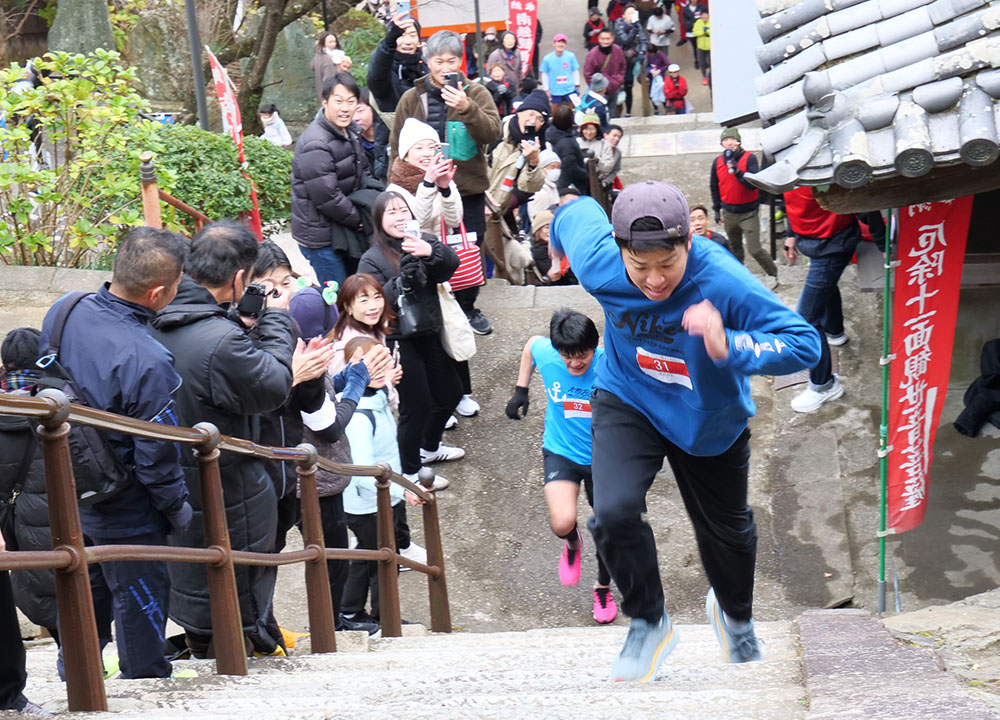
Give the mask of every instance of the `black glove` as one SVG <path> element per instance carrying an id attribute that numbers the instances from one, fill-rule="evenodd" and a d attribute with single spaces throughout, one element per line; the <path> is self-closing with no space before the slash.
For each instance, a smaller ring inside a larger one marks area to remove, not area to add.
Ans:
<path id="1" fill-rule="evenodd" d="M 721 215 L 720 211 L 716 210 L 714 213 L 714 219 L 716 224 L 720 224 L 721 222 Z"/>
<path id="2" fill-rule="evenodd" d="M 508 418 L 518 420 L 527 415 L 529 406 L 528 389 L 527 387 L 516 386 L 514 394 L 507 404 L 505 412 Z M 520 416 L 518 412 L 519 409 L 523 410 Z"/>
<path id="3" fill-rule="evenodd" d="M 404 33 L 403 29 L 394 21 L 390 21 L 388 24 L 385 39 L 387 47 L 394 52 L 396 48 L 396 42 Z"/>
<path id="4" fill-rule="evenodd" d="M 423 263 L 420 259 L 408 254 L 404 254 L 401 260 L 400 269 L 403 287 L 406 291 L 412 291 L 427 284 L 427 274 L 426 269 Z"/>

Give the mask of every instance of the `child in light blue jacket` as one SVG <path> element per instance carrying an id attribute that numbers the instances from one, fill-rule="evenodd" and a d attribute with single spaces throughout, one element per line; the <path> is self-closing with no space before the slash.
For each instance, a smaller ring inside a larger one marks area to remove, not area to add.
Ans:
<path id="1" fill-rule="evenodd" d="M 368 386 L 344 432 L 350 442 L 352 461 L 358 465 L 373 465 L 386 462 L 396 474 L 401 472 L 397 440 L 397 425 L 390 406 L 386 388 Z M 358 540 L 357 549 L 377 549 L 377 500 L 376 479 L 371 476 L 358 476 L 353 478 L 342 494 L 348 526 Z M 371 620 L 379 621 L 378 578 L 378 563 L 374 561 L 358 561 L 352 560 L 341 604 L 342 612 L 349 619 L 367 621 L 365 606 L 370 592 Z M 399 554 L 421 563 L 426 562 L 426 550 L 411 541 L 406 514 L 406 501 L 414 505 L 419 502 L 416 496 L 409 493 L 398 484 L 390 483 L 396 543 Z M 366 353 L 370 345 L 379 342 L 373 338 L 359 337 L 348 342 L 344 350 L 346 356 L 351 357 L 358 346 Z"/>

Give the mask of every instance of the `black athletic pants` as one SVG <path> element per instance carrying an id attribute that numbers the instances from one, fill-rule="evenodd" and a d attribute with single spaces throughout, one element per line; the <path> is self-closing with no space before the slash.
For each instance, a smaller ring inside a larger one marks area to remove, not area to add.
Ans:
<path id="1" fill-rule="evenodd" d="M 656 623 L 664 610 L 664 598 L 652 528 L 641 518 L 646 509 L 645 497 L 666 456 L 673 471 L 682 498 L 695 531 L 703 566 L 723 610 L 738 622 L 751 618 L 757 534 L 752 511 L 747 504 L 750 429 L 745 430 L 729 449 L 716 456 L 701 457 L 688 454 L 661 435 L 643 414 L 607 391 L 597 390 L 592 397 L 594 513 L 588 524 L 597 545 L 623 597 L 621 607 L 626 614 Z"/>

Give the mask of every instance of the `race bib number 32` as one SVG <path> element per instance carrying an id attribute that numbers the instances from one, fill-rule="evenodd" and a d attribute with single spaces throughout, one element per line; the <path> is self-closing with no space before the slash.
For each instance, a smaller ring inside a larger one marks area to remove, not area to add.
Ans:
<path id="1" fill-rule="evenodd" d="M 690 389 L 694 389 L 684 359 L 653 353 L 640 347 L 637 350 L 636 360 L 641 371 L 647 375 L 661 382 L 671 384 L 678 384 Z"/>

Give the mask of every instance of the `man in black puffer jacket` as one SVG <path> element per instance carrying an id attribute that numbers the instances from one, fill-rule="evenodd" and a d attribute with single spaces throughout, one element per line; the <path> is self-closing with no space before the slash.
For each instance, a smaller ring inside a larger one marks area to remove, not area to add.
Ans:
<path id="1" fill-rule="evenodd" d="M 215 424 L 222 434 L 257 441 L 259 437 L 259 415 L 280 408 L 292 388 L 293 337 L 287 308 L 288 294 L 269 296 L 257 322 L 258 341 L 255 345 L 233 307 L 241 297 L 258 253 L 257 239 L 245 226 L 228 220 L 207 225 L 193 238 L 177 298 L 153 320 L 154 335 L 173 355 L 182 384 L 177 393 L 177 404 L 182 426 L 207 421 Z M 278 498 L 263 461 L 231 453 L 221 453 L 220 464 L 230 539 L 233 550 L 272 552 L 276 532 Z M 170 565 L 171 586 L 170 617 L 185 629 L 191 653 L 202 657 L 211 639 L 212 629 L 206 573 L 203 565 L 176 563 Z M 280 641 L 266 630 L 276 579 L 276 568 L 236 566 L 236 577 L 243 628 L 255 651 L 273 653 Z M 195 515 L 189 531 L 172 539 L 175 545 L 204 548 L 199 472 L 195 455 L 190 451 L 182 453 L 182 463 Z"/>
<path id="2" fill-rule="evenodd" d="M 347 275 L 353 273 L 358 260 L 368 246 L 362 210 L 355 202 L 358 192 L 375 182 L 354 116 L 360 99 L 360 88 L 348 73 L 338 73 L 327 80 L 323 88 L 323 105 L 313 121 L 300 136 L 295 148 L 292 169 L 291 233 L 322 284 L 327 281 L 343 282 Z M 365 190 L 372 193 L 371 201 L 378 192 Z"/>

